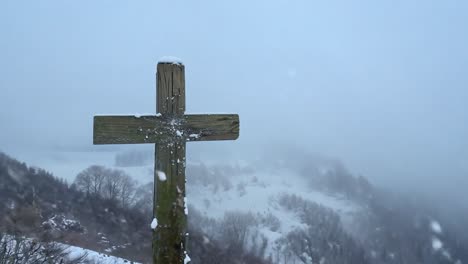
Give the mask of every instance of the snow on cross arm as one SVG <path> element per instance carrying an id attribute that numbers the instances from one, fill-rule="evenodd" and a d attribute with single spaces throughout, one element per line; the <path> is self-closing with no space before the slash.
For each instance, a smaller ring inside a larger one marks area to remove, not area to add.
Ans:
<path id="1" fill-rule="evenodd" d="M 197 139 L 201 136 L 198 134 L 190 134 L 189 137 L 192 138 Z"/>

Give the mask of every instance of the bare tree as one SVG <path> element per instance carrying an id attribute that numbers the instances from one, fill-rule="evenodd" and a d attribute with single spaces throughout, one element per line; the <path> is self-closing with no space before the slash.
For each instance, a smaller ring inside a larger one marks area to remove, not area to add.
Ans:
<path id="1" fill-rule="evenodd" d="M 104 177 L 104 185 L 102 191 L 102 197 L 107 199 L 114 200 L 118 200 L 118 199 L 121 194 L 124 174 L 122 171 L 118 170 L 107 170 Z"/>
<path id="2" fill-rule="evenodd" d="M 231 212 L 226 212 L 220 226 L 221 226 L 222 234 L 224 239 L 221 240 L 225 241 L 229 241 L 229 244 L 237 248 L 245 248 L 247 244 L 247 240 L 252 226 L 256 225 L 257 221 L 255 217 L 252 213 L 248 213 L 237 211 Z"/>
<path id="3" fill-rule="evenodd" d="M 108 170 L 102 166 L 97 165 L 93 165 L 78 174 L 74 182 L 77 188 L 89 194 L 94 195 L 101 195 L 104 183 L 105 176 Z"/>
<path id="4" fill-rule="evenodd" d="M 150 183 L 145 184 L 138 187 L 135 192 L 135 207 L 137 208 L 146 215 L 151 215 L 153 208 L 152 204 L 153 200 L 154 183 L 150 181 Z"/>
<path id="5" fill-rule="evenodd" d="M 118 202 L 123 207 L 128 207 L 134 202 L 137 183 L 127 174 L 121 170 L 115 170 L 106 168 L 102 166 L 94 165 L 77 174 L 74 184 L 77 188 L 92 195 L 96 195 L 106 199 L 112 200 Z"/>
<path id="6" fill-rule="evenodd" d="M 135 192 L 137 184 L 135 180 L 134 180 L 128 175 L 122 172 L 119 176 L 121 181 L 121 186 L 119 198 L 120 202 L 123 207 L 127 207 L 131 205 L 134 202 L 135 198 Z"/>

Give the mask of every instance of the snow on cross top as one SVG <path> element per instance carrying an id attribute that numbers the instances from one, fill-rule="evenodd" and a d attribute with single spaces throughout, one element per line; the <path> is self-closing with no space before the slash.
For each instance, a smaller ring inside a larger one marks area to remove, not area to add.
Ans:
<path id="1" fill-rule="evenodd" d="M 158 61 L 158 63 L 162 63 L 175 64 L 183 65 L 183 64 L 182 60 L 176 57 L 172 56 L 162 56 Z"/>

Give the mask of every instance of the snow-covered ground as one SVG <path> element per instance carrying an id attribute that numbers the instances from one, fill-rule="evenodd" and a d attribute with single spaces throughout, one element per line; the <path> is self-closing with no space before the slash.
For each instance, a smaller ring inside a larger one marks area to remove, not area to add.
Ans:
<path id="1" fill-rule="evenodd" d="M 219 220 L 223 218 L 226 212 L 247 212 L 263 216 L 272 215 L 279 219 L 280 227 L 273 231 L 266 227 L 259 226 L 258 231 L 268 239 L 267 256 L 274 253 L 275 242 L 296 228 L 304 228 L 304 225 L 296 213 L 286 210 L 278 204 L 278 199 L 281 194 L 296 195 L 308 201 L 314 202 L 331 209 L 339 214 L 345 227 L 352 220 L 352 216 L 360 207 L 353 202 L 315 190 L 311 187 L 310 182 L 295 171 L 287 168 L 277 169 L 244 169 L 250 166 L 244 161 L 223 165 L 211 164 L 207 166 L 203 163 L 188 163 L 187 176 L 188 185 L 187 190 L 188 204 L 195 208 L 205 216 Z M 198 167 L 208 168 L 208 173 L 215 175 L 219 172 L 221 177 L 226 177 L 232 185 L 229 189 L 221 186 L 216 191 L 212 184 L 203 185 L 198 182 L 194 183 L 191 179 L 190 171 Z M 229 172 L 222 176 L 220 169 L 224 167 Z"/>
<path id="2" fill-rule="evenodd" d="M 78 247 L 65 245 L 67 248 L 68 253 L 69 251 L 69 257 L 72 258 L 80 257 L 81 256 L 86 255 L 86 260 L 90 261 L 91 263 L 108 264 L 126 264 L 130 263 L 139 264 L 136 262 L 132 262 L 128 260 L 101 253 L 94 251 Z"/>
<path id="3" fill-rule="evenodd" d="M 111 264 L 127 264 L 129 263 L 140 264 L 136 262 L 132 262 L 128 260 L 86 249 L 61 243 L 56 243 L 55 245 L 62 247 L 67 255 L 68 259 L 75 259 L 84 257 L 83 261 L 88 261 L 88 263 Z M 0 250 L 0 252 L 9 252 L 13 253 L 17 246 L 23 247 L 28 250 L 33 240 L 29 238 L 21 238 L 18 244 L 16 239 L 9 235 L 2 235 L 0 240 L 0 244 L 5 247 L 3 251 Z M 41 260 L 44 258 L 40 257 L 41 251 L 39 250 L 31 256 L 31 259 L 36 259 Z M 22 249 L 19 249 L 21 253 Z"/>
<path id="4" fill-rule="evenodd" d="M 348 200 L 341 199 L 312 189 L 309 182 L 305 179 L 298 175 L 292 170 L 286 168 L 274 171 L 258 171 L 250 173 L 236 173 L 230 177 L 233 187 L 227 190 L 222 189 L 214 193 L 211 186 L 202 186 L 198 185 L 187 189 L 189 199 L 188 203 L 196 207 L 208 216 L 216 218 L 222 217 L 226 211 L 234 211 L 238 210 L 259 213 L 282 211 L 278 206 L 274 199 L 280 194 L 295 194 L 307 200 L 315 202 L 332 209 L 345 217 L 356 210 L 356 205 Z M 209 206 L 204 205 L 205 200 L 211 201 Z M 191 175 L 187 173 L 187 179 Z M 188 170 L 190 172 L 190 164 Z M 191 179 L 188 179 L 189 184 Z"/>

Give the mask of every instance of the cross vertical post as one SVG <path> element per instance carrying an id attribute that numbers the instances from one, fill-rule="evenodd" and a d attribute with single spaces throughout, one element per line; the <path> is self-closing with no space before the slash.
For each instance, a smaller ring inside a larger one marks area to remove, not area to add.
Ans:
<path id="1" fill-rule="evenodd" d="M 185 213 L 186 209 L 185 200 L 185 164 L 186 142 L 176 134 L 172 135 L 173 139 L 169 141 L 161 143 L 157 143 L 155 149 L 155 165 L 154 184 L 155 182 L 153 213 L 158 222 L 158 226 L 153 232 L 153 263 L 181 263 L 185 257 L 186 245 L 186 226 L 187 218 Z M 157 88 L 156 92 L 157 102 L 157 113 L 172 119 L 174 123 L 185 114 L 185 82 L 184 65 L 180 64 L 166 64 L 160 63 L 157 67 L 156 80 L 157 78 Z M 158 174 L 164 176 L 158 178 Z"/>

